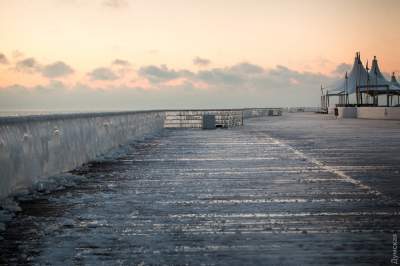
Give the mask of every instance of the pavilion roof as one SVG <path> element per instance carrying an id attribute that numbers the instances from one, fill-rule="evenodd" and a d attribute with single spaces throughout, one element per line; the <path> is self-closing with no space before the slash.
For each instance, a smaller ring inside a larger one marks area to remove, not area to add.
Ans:
<path id="1" fill-rule="evenodd" d="M 375 56 L 372 62 L 371 69 L 368 73 L 368 68 L 365 68 L 361 60 L 360 53 L 356 53 L 354 63 L 350 72 L 346 74 L 345 78 L 336 88 L 330 91 L 344 91 L 350 94 L 355 93 L 357 87 L 360 87 L 360 91 L 372 90 L 377 91 L 396 90 L 400 90 L 400 85 L 398 82 L 397 84 L 392 81 L 388 81 L 384 76 L 380 70 L 378 62 Z"/>

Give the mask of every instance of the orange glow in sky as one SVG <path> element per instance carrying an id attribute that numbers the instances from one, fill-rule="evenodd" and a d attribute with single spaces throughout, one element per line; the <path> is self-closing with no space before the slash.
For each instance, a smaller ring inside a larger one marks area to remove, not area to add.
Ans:
<path id="1" fill-rule="evenodd" d="M 89 0 L 0 0 L 0 54 L 6 59 L 0 65 L 0 89 L 16 84 L 29 87 L 47 84 L 51 81 L 57 80 L 67 84 L 87 84 L 93 87 L 128 86 L 149 88 L 149 81 L 155 89 L 160 83 L 166 86 L 181 86 L 188 77 L 183 71 L 197 73 L 212 69 L 225 69 L 245 61 L 269 70 L 281 65 L 293 71 L 330 75 L 340 63 L 352 63 L 356 51 L 360 51 L 364 61 L 377 55 L 383 72 L 400 71 L 400 0 L 301 0 L 246 0 L 192 0 Z M 180 75 L 176 80 L 169 79 L 165 83 L 149 80 L 140 73 L 141 68 L 152 65 L 157 66 L 165 65 L 173 77 L 174 71 Z M 72 69 L 65 74 L 43 74 L 44 68 L 56 62 L 62 62 Z M 32 57 L 38 64 L 36 69 L 16 68 L 17 63 Z M 88 73 L 99 74 L 102 80 L 95 82 Z M 130 64 L 111 64 L 117 59 L 125 61 Z M 202 84 L 203 80 L 193 78 L 192 84 Z M 299 81 L 293 77 L 290 82 L 296 85 Z M 204 60 L 194 64 L 196 56 Z M 107 72 L 104 68 L 111 70 L 115 75 Z"/>

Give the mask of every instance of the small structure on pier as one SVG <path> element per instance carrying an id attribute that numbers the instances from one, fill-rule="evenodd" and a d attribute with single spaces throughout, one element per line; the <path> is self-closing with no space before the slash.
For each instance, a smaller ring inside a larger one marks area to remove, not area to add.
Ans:
<path id="1" fill-rule="evenodd" d="M 227 128 L 231 128 L 241 126 L 243 126 L 244 119 L 249 118 L 268 116 L 282 116 L 282 108 L 245 108 L 243 109 L 237 109 L 193 110 L 187 110 L 167 111 L 165 117 L 164 124 L 164 128 L 193 128 L 204 129 Z"/>
<path id="2" fill-rule="evenodd" d="M 346 72 L 344 79 L 339 85 L 331 89 L 321 87 L 321 110 L 327 113 L 330 106 L 330 98 L 337 96 L 336 107 L 344 107 L 348 106 L 357 107 L 367 106 L 371 107 L 380 105 L 380 99 L 385 100 L 384 101 L 386 107 L 392 106 L 400 104 L 400 84 L 398 83 L 394 73 L 392 76 L 391 81 L 388 81 L 381 72 L 378 63 L 376 55 L 372 61 L 371 69 L 368 68 L 368 61 L 365 68 L 361 60 L 360 53 L 357 51 L 352 70 L 348 73 Z M 386 98 L 382 99 L 382 96 L 386 96 Z"/>
<path id="3" fill-rule="evenodd" d="M 181 110 L 177 111 L 167 111 L 164 123 L 164 128 L 191 128 L 208 129 L 220 127 L 223 128 L 230 128 L 244 125 L 243 124 L 243 114 L 242 110 Z"/>
<path id="4" fill-rule="evenodd" d="M 203 129 L 215 129 L 217 127 L 216 122 L 215 115 L 211 114 L 203 114 Z"/>

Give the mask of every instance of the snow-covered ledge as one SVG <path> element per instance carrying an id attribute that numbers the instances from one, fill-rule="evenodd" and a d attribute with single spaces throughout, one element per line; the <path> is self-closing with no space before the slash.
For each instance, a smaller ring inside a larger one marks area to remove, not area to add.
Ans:
<path id="1" fill-rule="evenodd" d="M 53 175 L 72 170 L 106 152 L 131 140 L 139 139 L 162 130 L 165 115 L 165 111 L 141 111 L 137 112 L 92 113 L 80 114 L 65 114 L 0 118 L 0 199 L 4 198 L 11 194 L 28 188 L 38 181 Z"/>

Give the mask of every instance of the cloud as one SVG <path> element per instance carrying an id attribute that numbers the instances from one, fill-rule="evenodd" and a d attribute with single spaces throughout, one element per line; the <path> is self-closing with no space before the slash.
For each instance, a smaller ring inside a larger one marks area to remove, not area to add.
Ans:
<path id="1" fill-rule="evenodd" d="M 0 65 L 3 64 L 9 64 L 9 62 L 6 56 L 2 53 L 0 53 Z"/>
<path id="2" fill-rule="evenodd" d="M 55 80 L 50 80 L 47 85 L 40 85 L 33 87 L 33 90 L 39 93 L 49 95 L 50 93 L 59 92 L 66 92 L 67 87 L 65 85 L 63 82 Z"/>
<path id="3" fill-rule="evenodd" d="M 126 0 L 104 0 L 103 3 L 104 6 L 117 9 L 127 7 L 128 5 L 128 1 Z"/>
<path id="4" fill-rule="evenodd" d="M 210 85 L 235 86 L 240 86 L 243 82 L 243 78 L 240 74 L 234 73 L 228 69 L 215 68 L 215 69 L 205 71 L 201 71 L 196 75 L 197 79 Z"/>
<path id="5" fill-rule="evenodd" d="M 240 63 L 231 67 L 221 68 L 216 68 L 209 70 L 204 70 L 194 73 L 186 69 L 178 70 L 170 69 L 165 65 L 158 66 L 152 65 L 143 67 L 139 69 L 138 74 L 150 82 L 155 84 L 183 78 L 193 82 L 204 82 L 210 85 L 231 86 L 238 86 L 242 84 L 244 80 L 249 78 L 246 76 L 263 73 L 265 71 L 262 67 L 248 63 Z"/>
<path id="6" fill-rule="evenodd" d="M 308 72 L 300 72 L 289 68 L 285 66 L 279 65 L 271 69 L 265 69 L 261 66 L 244 62 L 229 67 L 219 68 L 215 68 L 208 70 L 202 70 L 194 73 L 188 70 L 179 70 L 169 69 L 166 65 L 158 66 L 153 65 L 140 68 L 138 74 L 143 78 L 147 79 L 153 86 L 160 87 L 165 87 L 168 81 L 182 79 L 184 84 L 196 84 L 200 83 L 205 85 L 210 88 L 218 90 L 224 89 L 235 90 L 272 90 L 288 91 L 294 89 L 298 91 L 305 90 L 309 91 L 314 89 L 319 92 L 318 88 L 323 84 L 331 84 L 338 79 L 336 76 L 325 75 L 320 73 Z"/>
<path id="7" fill-rule="evenodd" d="M 116 59 L 111 63 L 111 67 L 116 74 L 121 78 L 127 75 L 127 74 L 131 74 L 133 71 L 133 70 L 129 61 L 120 59 Z"/>
<path id="8" fill-rule="evenodd" d="M 69 87 L 64 83 L 57 81 L 51 81 L 47 84 L 30 87 L 23 86 L 18 84 L 6 87 L 0 87 L 0 110 L 36 109 L 46 110 L 45 109 L 61 111 L 62 110 L 75 112 L 87 110 L 88 111 L 95 110 L 100 111 L 111 110 L 146 109 L 149 105 L 153 110 L 159 105 L 159 101 L 151 103 L 152 94 L 146 94 L 141 89 L 133 87 L 121 87 L 117 86 L 103 89 L 98 88 L 94 88 L 84 84 L 78 83 Z"/>
<path id="9" fill-rule="evenodd" d="M 33 103 L 48 105 L 57 108 L 69 108 L 73 106 L 77 108 L 132 108 L 136 109 L 161 108 L 226 108 L 278 106 L 318 106 L 321 84 L 328 85 L 342 78 L 336 75 L 294 70 L 286 66 L 281 65 L 271 68 L 264 68 L 260 65 L 243 62 L 230 66 L 210 69 L 193 72 L 187 69 L 177 69 L 169 68 L 165 65 L 155 66 L 157 65 L 142 66 L 136 73 L 139 77 L 135 82 L 123 84 L 122 74 L 118 74 L 119 64 L 125 64 L 125 60 L 117 59 L 117 66 L 96 68 L 87 75 L 93 80 L 103 80 L 112 81 L 118 79 L 118 82 L 77 84 L 63 83 L 49 80 L 49 84 L 30 88 L 19 86 L 0 88 L 0 108 L 12 107 L 39 108 Z M 23 64 L 33 68 L 38 65 L 37 61 Z M 62 104 L 58 99 L 66 99 Z M 133 70 L 128 74 L 134 74 Z"/>
<path id="10" fill-rule="evenodd" d="M 112 65 L 122 66 L 125 67 L 130 66 L 130 65 L 129 61 L 120 59 L 115 59 L 112 63 Z"/>
<path id="11" fill-rule="evenodd" d="M 110 81 L 118 79 L 118 77 L 111 69 L 104 67 L 99 67 L 88 73 L 88 76 L 93 80 L 97 80 Z"/>
<path id="12" fill-rule="evenodd" d="M 41 67 L 39 63 L 32 57 L 18 61 L 16 64 L 16 70 L 22 72 L 29 73 L 33 73 L 39 71 L 40 71 Z"/>
<path id="13" fill-rule="evenodd" d="M 332 71 L 332 73 L 339 76 L 343 76 L 345 74 L 346 70 L 347 72 L 351 70 L 352 65 L 346 63 L 342 63 L 338 65 L 335 69 L 335 70 Z"/>
<path id="14" fill-rule="evenodd" d="M 152 65 L 148 66 L 146 66 L 139 69 L 138 74 L 143 77 L 147 79 L 152 83 L 156 83 L 168 81 L 180 78 L 193 76 L 192 72 L 188 70 L 184 70 L 176 71 L 172 69 L 167 69 L 169 68 L 165 65 L 161 65 L 160 67 Z"/>
<path id="15" fill-rule="evenodd" d="M 257 65 L 252 64 L 245 62 L 234 65 L 230 69 L 230 71 L 233 72 L 245 74 L 258 74 L 263 72 L 264 70 L 263 68 Z"/>
<path id="16" fill-rule="evenodd" d="M 54 78 L 66 76 L 71 74 L 74 73 L 74 70 L 68 65 L 61 61 L 57 61 L 57 62 L 44 66 L 41 71 L 42 75 L 48 78 Z"/>
<path id="17" fill-rule="evenodd" d="M 193 64 L 199 66 L 207 66 L 212 62 L 208 59 L 197 57 L 196 56 L 193 60 Z"/>
<path id="18" fill-rule="evenodd" d="M 203 71 L 199 71 L 196 76 L 198 80 L 206 83 L 211 86 L 225 86 L 233 88 L 237 87 L 238 88 L 242 87 L 244 83 L 247 83 L 253 79 L 255 79 L 254 75 L 260 76 L 266 71 L 260 66 L 248 63 L 240 63 L 230 67 L 220 68 L 216 68 L 209 70 Z"/>
<path id="19" fill-rule="evenodd" d="M 19 61 L 16 63 L 15 68 L 18 71 L 27 73 L 31 74 L 35 73 L 39 73 L 43 76 L 47 78 L 56 78 L 66 76 L 74 73 L 74 69 L 62 61 L 57 61 L 51 64 L 45 65 L 40 64 L 35 58 L 31 57 Z"/>

